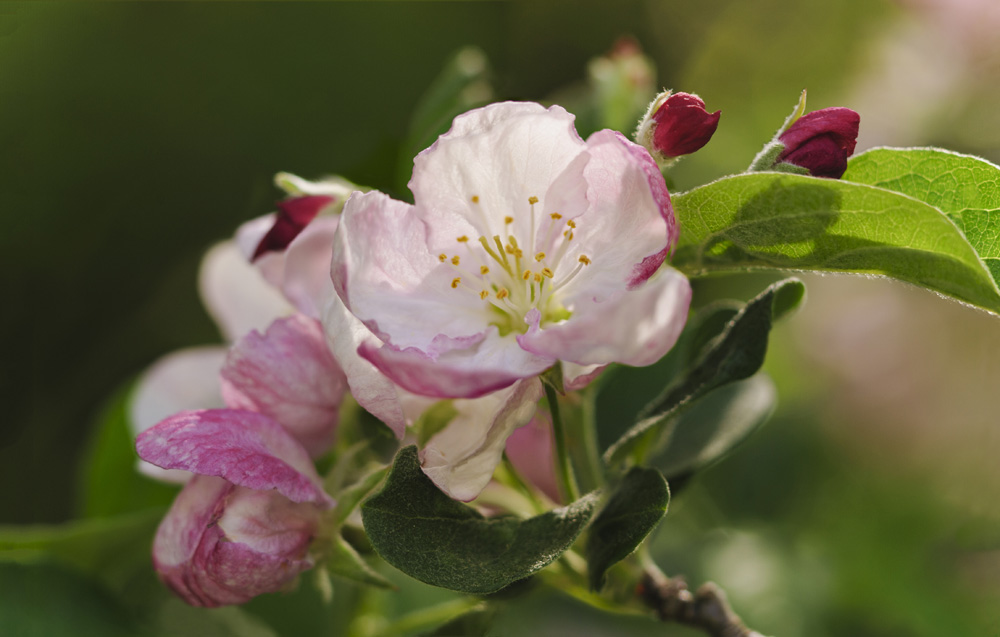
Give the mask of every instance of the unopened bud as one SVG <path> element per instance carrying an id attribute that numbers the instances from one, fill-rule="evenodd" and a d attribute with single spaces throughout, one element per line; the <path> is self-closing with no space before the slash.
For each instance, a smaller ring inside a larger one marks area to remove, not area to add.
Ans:
<path id="1" fill-rule="evenodd" d="M 676 94 L 666 90 L 652 102 L 636 133 L 636 141 L 645 147 L 659 163 L 666 163 L 673 158 L 693 153 L 707 144 L 717 129 L 721 111 L 710 113 L 706 110 L 704 101 L 696 95 L 681 92 Z"/>
<path id="2" fill-rule="evenodd" d="M 807 113 L 798 119 L 778 137 L 778 141 L 785 147 L 777 157 L 776 164 L 790 164 L 807 170 L 811 175 L 819 177 L 840 178 L 846 170 L 848 157 L 854 152 L 858 136 L 860 117 L 858 113 L 850 109 L 842 107 L 833 107 Z"/>

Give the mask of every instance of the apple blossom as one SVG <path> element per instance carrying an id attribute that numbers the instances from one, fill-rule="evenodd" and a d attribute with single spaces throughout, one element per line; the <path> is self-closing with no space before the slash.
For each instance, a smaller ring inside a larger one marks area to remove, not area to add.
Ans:
<path id="1" fill-rule="evenodd" d="M 570 384 L 611 362 L 648 366 L 672 347 L 686 319 L 691 289 L 683 275 L 662 265 L 678 234 L 664 179 L 649 154 L 614 131 L 598 131 L 585 142 L 575 133 L 573 116 L 557 105 L 547 109 L 532 103 L 498 103 L 456 117 L 451 129 L 417 157 L 410 185 L 416 204 L 398 202 L 379 192 L 355 193 L 346 203 L 334 243 L 332 266 L 333 284 L 346 309 L 365 326 L 357 352 L 403 389 L 424 396 L 475 398 L 536 375 L 560 361 L 568 362 Z M 333 318 L 323 316 L 328 334 L 334 331 Z"/>
<path id="2" fill-rule="evenodd" d="M 321 529 L 322 513 L 334 503 L 324 491 L 306 450 L 278 424 L 263 414 L 229 409 L 180 412 L 138 435 L 135 449 L 143 459 L 162 468 L 188 470 L 197 475 L 184 487 L 158 529 L 153 546 L 153 563 L 164 582 L 189 604 L 209 607 L 242 603 L 262 593 L 280 590 L 313 564 L 308 552 L 311 542 Z"/>

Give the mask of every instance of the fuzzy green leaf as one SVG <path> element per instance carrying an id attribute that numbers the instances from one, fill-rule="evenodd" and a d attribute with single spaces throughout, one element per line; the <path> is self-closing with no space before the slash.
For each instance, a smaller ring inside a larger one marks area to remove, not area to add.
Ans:
<path id="1" fill-rule="evenodd" d="M 987 266 L 994 280 L 1000 282 L 1000 167 L 978 157 L 932 148 L 896 149 L 879 147 L 851 158 L 844 180 L 875 186 L 904 194 L 934 206 L 946 214 L 959 228 Z"/>
<path id="2" fill-rule="evenodd" d="M 634 467 L 624 477 L 604 507 L 594 520 L 589 533 L 586 550 L 590 588 L 596 591 L 603 586 L 606 570 L 633 552 L 643 540 L 656 526 L 666 513 L 670 497 L 666 480 L 658 470 Z"/>
<path id="3" fill-rule="evenodd" d="M 934 206 L 906 195 L 864 184 L 781 173 L 755 173 L 728 177 L 673 197 L 675 211 L 683 229 L 672 264 L 691 276 L 717 271 L 776 268 L 884 275 L 906 281 L 1000 314 L 1000 291 L 982 260 L 953 221 Z"/>
<path id="4" fill-rule="evenodd" d="M 734 382 L 714 390 L 692 404 L 691 408 L 679 416 L 662 451 L 656 452 L 651 464 L 659 468 L 669 481 L 682 479 L 719 459 L 743 441 L 770 417 L 777 400 L 777 392 L 769 376 L 762 372 L 746 380 Z"/>
<path id="5" fill-rule="evenodd" d="M 509 517 L 487 518 L 474 509 L 446 496 L 421 471 L 415 445 L 399 451 L 383 489 L 361 505 L 364 527 L 373 546 L 382 558 L 405 573 L 428 584 L 468 593 L 484 594 L 497 591 L 536 572 L 558 558 L 572 543 L 590 520 L 597 503 L 597 494 L 591 494 L 568 506 L 525 520 Z"/>
<path id="6" fill-rule="evenodd" d="M 698 360 L 687 373 L 672 383 L 663 393 L 639 414 L 638 420 L 604 455 L 605 462 L 610 466 L 619 464 L 633 451 L 657 436 L 662 435 L 667 427 L 673 425 L 677 417 L 698 399 L 714 389 L 729 383 L 751 377 L 761 368 L 767 350 L 768 336 L 775 318 L 790 310 L 804 295 L 804 286 L 797 279 L 788 279 L 769 286 L 765 291 L 750 301 L 727 325 L 723 332 L 704 347 Z"/>

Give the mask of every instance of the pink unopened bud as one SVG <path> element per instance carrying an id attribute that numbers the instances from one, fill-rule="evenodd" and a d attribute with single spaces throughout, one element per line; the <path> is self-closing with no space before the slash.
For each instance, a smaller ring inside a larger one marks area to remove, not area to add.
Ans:
<path id="1" fill-rule="evenodd" d="M 637 141 L 641 144 L 661 163 L 673 158 L 693 153 L 707 144 L 717 129 L 721 111 L 710 113 L 706 110 L 704 101 L 696 95 L 681 92 L 673 93 L 666 91 L 657 97 L 650 106 L 636 133 Z"/>
<path id="2" fill-rule="evenodd" d="M 187 470 L 196 474 L 179 495 L 158 529 L 153 548 L 153 562 L 162 580 L 190 605 L 210 607 L 243 603 L 260 594 L 284 589 L 303 571 L 314 565 L 308 550 L 321 528 L 323 512 L 334 504 L 323 491 L 321 481 L 305 449 L 280 425 L 262 414 L 229 409 L 180 412 L 138 435 L 136 448 L 140 457 L 162 468 Z"/>
<path id="3" fill-rule="evenodd" d="M 854 152 L 858 135 L 860 118 L 859 114 L 851 109 L 840 107 L 832 107 L 811 112 L 801 117 L 779 136 L 778 141 L 785 146 L 777 159 L 777 163 L 787 163 L 807 169 L 813 176 L 833 178 L 840 178 L 846 170 L 848 157 Z"/>
<path id="4" fill-rule="evenodd" d="M 321 195 L 310 195 L 286 199 L 277 204 L 279 211 L 273 225 L 260 241 L 251 257 L 253 261 L 268 252 L 284 250 L 288 245 L 318 214 L 324 207 L 334 201 L 334 197 Z"/>

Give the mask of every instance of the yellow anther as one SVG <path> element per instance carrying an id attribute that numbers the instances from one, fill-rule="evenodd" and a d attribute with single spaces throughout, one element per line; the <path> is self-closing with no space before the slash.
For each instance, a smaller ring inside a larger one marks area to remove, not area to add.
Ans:
<path id="1" fill-rule="evenodd" d="M 574 220 L 571 219 L 567 221 L 567 226 L 569 226 L 571 228 L 576 228 L 576 224 Z"/>
<path id="2" fill-rule="evenodd" d="M 585 265 L 589 265 L 591 263 L 591 259 L 585 255 L 580 255 L 578 261 L 583 264 Z"/>
<path id="3" fill-rule="evenodd" d="M 516 258 L 520 258 L 523 257 L 523 251 L 519 249 L 515 249 L 514 253 L 513 253 Z"/>
<path id="4" fill-rule="evenodd" d="M 543 261 L 546 257 L 546 254 L 543 252 L 538 252 L 535 256 L 535 260 L 539 262 Z"/>
<path id="5" fill-rule="evenodd" d="M 533 205 L 534 204 L 538 203 L 538 198 L 535 196 L 530 196 L 528 200 L 529 204 Z"/>
<path id="6" fill-rule="evenodd" d="M 568 230 L 563 232 L 563 236 L 567 239 L 565 240 L 570 241 L 573 239 L 573 235 L 572 231 Z"/>
<path id="7" fill-rule="evenodd" d="M 504 246 L 504 250 L 509 254 L 514 254 L 515 250 L 514 247 L 509 244 L 508 244 Z"/>
<path id="8" fill-rule="evenodd" d="M 526 281 L 530 279 L 532 275 L 532 271 L 525 269 L 522 274 L 522 279 Z"/>
<path id="9" fill-rule="evenodd" d="M 474 203 L 479 203 L 479 196 L 477 195 L 473 195 L 471 198 L 471 202 Z"/>
<path id="10" fill-rule="evenodd" d="M 486 290 L 482 290 L 480 293 L 480 298 L 484 300 L 488 298 L 489 294 L 490 293 Z"/>
<path id="11" fill-rule="evenodd" d="M 457 254 L 451 258 L 451 263 L 456 266 L 460 264 L 460 258 Z"/>
<path id="12" fill-rule="evenodd" d="M 489 274 L 490 270 L 488 266 L 482 265 L 480 268 L 480 273 L 483 275 Z"/>
<path id="13" fill-rule="evenodd" d="M 458 236 L 457 241 L 461 243 L 465 243 L 469 241 L 468 237 L 464 235 L 463 235 L 459 237 Z"/>
<path id="14" fill-rule="evenodd" d="M 551 213 L 550 217 L 554 220 L 558 220 L 562 218 L 562 215 L 559 213 Z"/>
<path id="15" fill-rule="evenodd" d="M 504 220 L 506 225 L 513 223 L 514 219 L 512 216 L 506 216 Z"/>
<path id="16" fill-rule="evenodd" d="M 439 255 L 438 254 L 439 261 L 443 263 L 443 262 L 447 261 L 447 255 L 443 253 Z"/>
<path id="17" fill-rule="evenodd" d="M 548 268 L 544 268 L 540 271 L 542 275 L 549 278 L 553 278 L 554 274 L 552 270 Z"/>
<path id="18" fill-rule="evenodd" d="M 496 293 L 497 298 L 502 300 L 502 299 L 506 298 L 510 294 L 508 290 L 506 288 L 502 288 Z"/>
<path id="19" fill-rule="evenodd" d="M 451 281 L 451 287 L 452 289 L 456 289 L 459 285 L 461 281 L 461 277 L 457 277 Z"/>
<path id="20" fill-rule="evenodd" d="M 536 273 L 534 274 L 533 275 L 533 280 L 536 282 L 540 282 L 544 279 L 540 273 Z"/>

